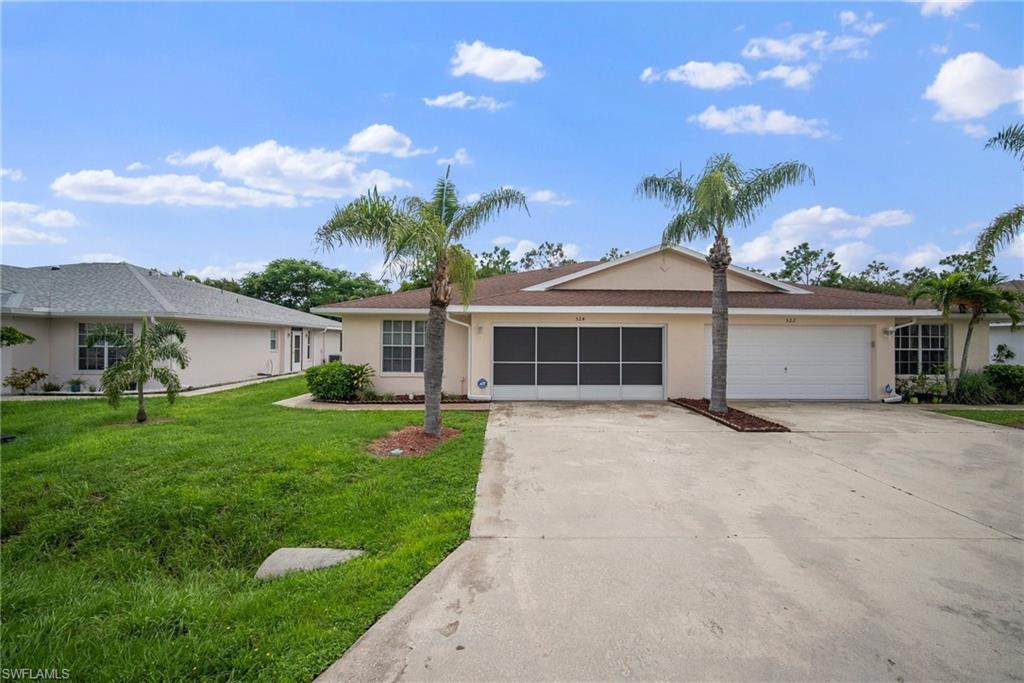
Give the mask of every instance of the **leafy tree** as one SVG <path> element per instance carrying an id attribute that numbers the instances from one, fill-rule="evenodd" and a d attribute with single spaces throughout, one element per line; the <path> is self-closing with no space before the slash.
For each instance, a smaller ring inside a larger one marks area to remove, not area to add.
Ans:
<path id="1" fill-rule="evenodd" d="M 429 435 L 439 435 L 441 427 L 440 409 L 445 331 L 448 306 L 451 302 L 453 285 L 459 289 L 464 306 L 470 301 L 476 277 L 476 262 L 472 255 L 460 242 L 504 211 L 518 207 L 526 210 L 526 196 L 513 188 L 501 188 L 484 194 L 475 202 L 460 204 L 456 188 L 449 178 L 450 167 L 444 177 L 437 181 L 432 195 L 428 198 L 410 197 L 401 200 L 380 195 L 376 189 L 340 208 L 316 232 L 316 241 L 329 250 L 346 244 L 364 244 L 384 247 L 385 262 L 403 268 L 413 263 L 428 264 L 432 267 L 429 311 L 426 326 L 424 374 L 425 411 L 424 432 Z"/>
<path id="2" fill-rule="evenodd" d="M 387 293 L 387 289 L 367 274 L 356 275 L 345 270 L 329 268 L 317 261 L 302 259 L 282 258 L 270 262 L 264 270 L 247 274 L 240 281 L 242 294 L 298 310 L 308 311 L 312 307 L 332 302 L 362 298 Z"/>
<path id="3" fill-rule="evenodd" d="M 600 262 L 606 262 L 620 258 L 629 255 L 630 251 L 629 250 L 621 251 L 616 247 L 612 247 L 605 255 L 600 258 Z"/>
<path id="4" fill-rule="evenodd" d="M 544 268 L 552 268 L 577 262 L 565 255 L 564 244 L 560 242 L 556 243 L 546 241 L 538 246 L 526 252 L 518 262 L 518 268 L 523 271 Z"/>
<path id="5" fill-rule="evenodd" d="M 728 305 L 726 274 L 732 260 L 726 229 L 748 226 L 764 206 L 782 189 L 814 178 L 812 168 L 802 163 L 793 161 L 780 163 L 764 169 L 742 170 L 728 154 L 717 154 L 708 159 L 702 172 L 698 176 L 687 178 L 679 171 L 645 177 L 635 189 L 638 194 L 663 201 L 675 214 L 664 229 L 662 243 L 666 246 L 692 240 L 713 237 L 714 241 L 706 259 L 713 273 L 712 310 L 712 387 L 709 407 L 712 412 L 723 413 L 727 411 L 726 396 L 727 367 Z"/>
<path id="6" fill-rule="evenodd" d="M 954 272 L 973 273 L 993 275 L 996 274 L 996 270 L 988 256 L 980 252 L 974 251 L 969 252 L 957 253 L 947 256 L 939 261 L 939 265 L 944 267 L 943 270 L 947 272 Z"/>
<path id="7" fill-rule="evenodd" d="M 35 338 L 25 333 L 12 326 L 5 326 L 0 327 L 0 346 L 7 347 L 34 342 Z"/>
<path id="8" fill-rule="evenodd" d="M 1019 204 L 996 217 L 989 226 L 980 233 L 976 242 L 976 249 L 980 254 L 991 256 L 999 249 L 1007 246 L 1021 235 L 1021 230 L 1024 223 L 1024 204 Z M 1019 123 L 1003 129 L 987 141 L 986 148 L 999 148 L 1011 154 L 1016 160 L 1024 165 L 1024 123 Z"/>
<path id="9" fill-rule="evenodd" d="M 146 421 L 144 386 L 151 378 L 164 386 L 169 403 L 173 403 L 181 387 L 179 378 L 171 367 L 156 365 L 166 361 L 177 363 L 180 368 L 186 368 L 190 360 L 187 351 L 183 345 L 186 335 L 184 328 L 177 321 L 158 321 L 151 326 L 147 318 L 142 318 L 139 337 L 128 335 L 121 327 L 107 323 L 98 325 L 90 332 L 85 341 L 88 347 L 104 343 L 124 350 L 122 357 L 108 366 L 101 375 L 100 386 L 112 407 L 117 408 L 123 393 L 136 386 L 138 409 L 136 419 L 140 424 Z"/>
<path id="10" fill-rule="evenodd" d="M 835 253 L 831 251 L 826 252 L 822 249 L 812 249 L 809 243 L 805 242 L 788 250 L 782 258 L 782 268 L 771 276 L 777 279 L 796 282 L 804 284 L 832 286 L 837 285 L 841 279 L 840 264 L 835 260 Z"/>
<path id="11" fill-rule="evenodd" d="M 194 282 L 200 283 L 203 281 L 199 277 L 193 274 L 187 274 L 184 270 L 180 268 L 171 272 L 171 276 L 183 279 Z"/>
<path id="12" fill-rule="evenodd" d="M 476 256 L 477 266 L 477 278 L 483 278 L 512 273 L 516 271 L 516 265 L 511 259 L 511 253 L 507 248 L 495 246 L 491 251 L 481 253 Z"/>
<path id="13" fill-rule="evenodd" d="M 238 281 L 231 278 L 207 278 L 202 280 L 202 284 L 233 293 L 243 293 L 241 285 Z"/>
<path id="14" fill-rule="evenodd" d="M 905 295 L 908 289 L 906 284 L 899 279 L 900 272 L 881 261 L 873 260 L 859 273 L 843 276 L 839 280 L 835 286 L 842 288 L 868 292 L 898 295 Z"/>
<path id="15" fill-rule="evenodd" d="M 405 278 L 399 286 L 398 290 L 399 292 L 426 288 L 430 287 L 433 276 L 433 267 L 428 260 L 421 259 L 415 259 L 410 267 L 408 267 Z"/>
<path id="16" fill-rule="evenodd" d="M 920 283 L 930 278 L 937 277 L 938 274 L 933 270 L 923 266 L 921 266 L 905 272 L 900 276 L 902 281 L 908 290 L 912 290 Z"/>

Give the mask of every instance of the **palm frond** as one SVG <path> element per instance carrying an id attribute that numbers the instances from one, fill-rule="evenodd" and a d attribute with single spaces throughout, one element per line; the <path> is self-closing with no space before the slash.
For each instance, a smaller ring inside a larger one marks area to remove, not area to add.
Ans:
<path id="1" fill-rule="evenodd" d="M 450 225 L 459 206 L 457 190 L 454 184 L 449 180 L 451 167 L 449 165 L 446 170 L 445 176 L 436 181 L 431 202 L 434 212 L 442 224 L 446 225 Z"/>
<path id="2" fill-rule="evenodd" d="M 133 366 L 122 361 L 109 365 L 103 372 L 100 379 L 100 386 L 110 405 L 115 409 L 119 406 L 123 392 L 128 391 L 136 380 Z"/>
<path id="3" fill-rule="evenodd" d="M 1024 205 L 1018 205 L 996 217 L 989 226 L 980 233 L 976 241 L 976 250 L 980 255 L 991 257 L 998 250 L 1007 246 L 1022 234 L 1022 225 L 1024 225 Z"/>
<path id="4" fill-rule="evenodd" d="M 172 405 L 181 389 L 180 379 L 174 371 L 169 368 L 163 367 L 154 367 L 152 371 L 153 377 L 165 387 L 167 399 Z"/>
<path id="5" fill-rule="evenodd" d="M 85 340 L 86 347 L 92 347 L 98 344 L 105 343 L 111 346 L 126 348 L 130 347 L 134 344 L 134 340 L 126 333 L 122 327 L 108 323 L 100 323 L 91 329 Z"/>
<path id="6" fill-rule="evenodd" d="M 159 320 L 152 326 L 151 334 L 154 339 L 159 341 L 163 341 L 173 337 L 180 343 L 184 343 L 186 336 L 186 332 L 183 326 L 178 322 L 174 320 Z"/>
<path id="7" fill-rule="evenodd" d="M 186 368 L 190 362 L 190 358 L 188 352 L 179 342 L 168 339 L 164 339 L 156 342 L 152 350 L 152 356 L 154 361 L 163 361 L 172 360 L 181 368 Z"/>
<path id="8" fill-rule="evenodd" d="M 1024 165 L 1024 123 L 1018 123 L 1002 129 L 994 136 L 989 139 L 985 146 L 986 149 L 995 148 L 999 148 L 1009 153 Z"/>
<path id="9" fill-rule="evenodd" d="M 693 201 L 695 189 L 692 180 L 683 177 L 681 167 L 679 170 L 662 175 L 650 175 L 643 178 L 635 188 L 635 194 L 642 197 L 655 199 L 672 208 L 678 208 L 686 206 Z"/>
<path id="10" fill-rule="evenodd" d="M 770 200 L 775 194 L 788 187 L 807 182 L 814 184 L 815 180 L 813 169 L 804 163 L 792 161 L 775 164 L 767 168 L 753 170 L 747 174 L 735 198 L 736 214 L 743 225 L 749 225 L 756 217 L 758 213 Z"/>
<path id="11" fill-rule="evenodd" d="M 663 231 L 662 242 L 663 247 L 673 246 L 700 238 L 706 238 L 712 236 L 715 230 L 714 225 L 710 223 L 704 215 L 696 211 L 684 211 L 674 216 L 669 222 Z"/>
<path id="12" fill-rule="evenodd" d="M 458 288 L 463 308 L 468 307 L 472 298 L 476 280 L 476 260 L 470 252 L 460 245 L 452 245 L 448 250 L 447 258 L 449 279 Z"/>
<path id="13" fill-rule="evenodd" d="M 349 203 L 343 207 L 336 207 L 332 216 L 316 231 L 315 240 L 321 248 L 332 249 L 348 244 L 383 245 L 396 224 L 403 222 L 407 219 L 398 201 L 393 197 L 381 196 L 375 187 L 365 195 Z"/>
<path id="14" fill-rule="evenodd" d="M 529 215 L 526 196 L 523 192 L 510 187 L 503 187 L 483 194 L 476 202 L 457 208 L 450 225 L 450 241 L 459 242 L 502 213 L 513 208 L 519 208 L 525 211 Z"/>

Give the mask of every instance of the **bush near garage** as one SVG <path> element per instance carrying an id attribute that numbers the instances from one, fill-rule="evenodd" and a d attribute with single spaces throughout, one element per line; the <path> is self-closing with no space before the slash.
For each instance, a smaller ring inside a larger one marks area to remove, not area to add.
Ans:
<path id="1" fill-rule="evenodd" d="M 984 372 L 990 379 L 996 390 L 999 402 L 1017 404 L 1024 403 L 1024 365 L 993 364 L 986 367 Z"/>
<path id="2" fill-rule="evenodd" d="M 353 401 L 372 387 L 373 369 L 367 364 L 346 364 L 336 361 L 308 368 L 305 374 L 307 386 L 314 399 L 325 401 Z"/>

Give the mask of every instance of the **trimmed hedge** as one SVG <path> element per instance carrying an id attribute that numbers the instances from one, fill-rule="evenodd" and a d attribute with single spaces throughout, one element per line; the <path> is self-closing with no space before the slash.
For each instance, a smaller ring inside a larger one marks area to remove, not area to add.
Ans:
<path id="1" fill-rule="evenodd" d="M 362 393 L 367 391 L 372 385 L 373 369 L 367 364 L 354 365 L 333 361 L 307 369 L 305 375 L 308 388 L 315 400 L 336 401 L 343 401 L 354 400 Z"/>
<path id="2" fill-rule="evenodd" d="M 1024 365 L 992 364 L 985 368 L 985 373 L 991 381 L 997 393 L 999 402 L 1016 404 L 1024 403 Z"/>

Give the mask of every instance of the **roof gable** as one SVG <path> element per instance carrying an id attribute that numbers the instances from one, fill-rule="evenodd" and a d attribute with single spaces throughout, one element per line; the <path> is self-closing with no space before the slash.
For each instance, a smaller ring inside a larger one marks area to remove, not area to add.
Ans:
<path id="1" fill-rule="evenodd" d="M 712 290 L 712 273 L 703 254 L 684 247 L 675 246 L 667 247 L 655 246 L 634 253 L 622 258 L 597 264 L 589 268 L 528 287 L 526 291 L 541 291 L 574 289 L 591 290 L 640 290 L 707 291 Z M 808 290 L 769 278 L 737 266 L 730 266 L 727 272 L 727 283 L 730 291 L 745 292 L 783 292 L 793 294 L 808 294 Z"/>

